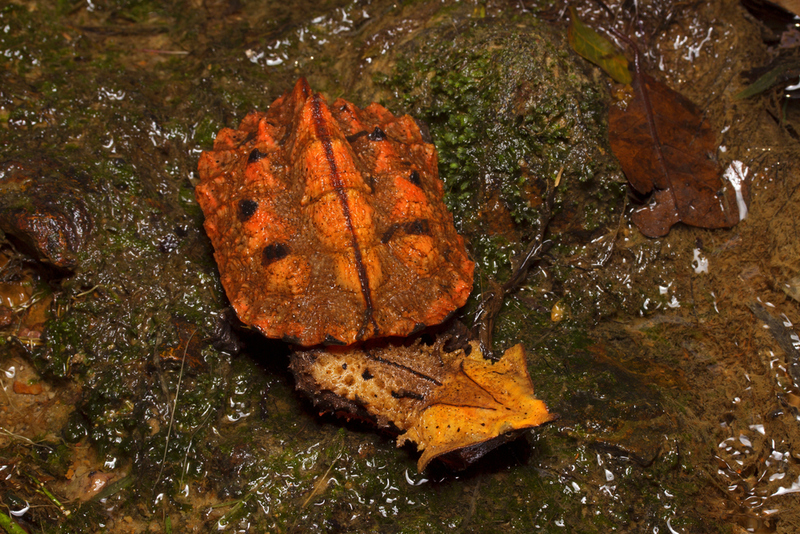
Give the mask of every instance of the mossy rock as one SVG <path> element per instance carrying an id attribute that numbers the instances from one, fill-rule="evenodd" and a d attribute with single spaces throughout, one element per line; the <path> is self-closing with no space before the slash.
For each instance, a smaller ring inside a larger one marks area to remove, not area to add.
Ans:
<path id="1" fill-rule="evenodd" d="M 577 244 L 606 231 L 609 224 L 616 224 L 624 203 L 624 178 L 607 145 L 607 89 L 593 77 L 589 66 L 570 50 L 563 33 L 532 18 L 446 18 L 392 50 L 394 65 L 390 72 L 374 74 L 376 82 L 392 91 L 390 107 L 399 107 L 427 124 L 440 157 L 439 171 L 446 185 L 448 205 L 471 244 L 483 278 L 505 278 L 509 262 L 497 259 L 520 250 L 536 229 L 544 190 L 558 181 L 557 215 L 550 229 L 562 245 Z"/>

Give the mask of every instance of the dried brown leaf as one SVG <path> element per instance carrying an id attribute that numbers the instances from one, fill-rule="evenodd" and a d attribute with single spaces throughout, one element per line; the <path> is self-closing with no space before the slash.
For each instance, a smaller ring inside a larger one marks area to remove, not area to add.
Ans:
<path id="1" fill-rule="evenodd" d="M 632 219 L 642 233 L 650 237 L 665 236 L 674 224 L 681 221 L 689 225 L 707 228 L 733 227 L 740 219 L 735 190 L 731 187 L 723 187 L 720 168 L 714 157 L 716 142 L 714 133 L 698 108 L 687 98 L 645 74 L 639 73 L 633 80 L 634 98 L 624 107 L 612 107 L 609 119 L 610 140 L 611 146 L 633 188 L 641 194 L 653 193 L 652 203 L 634 212 Z M 749 191 L 745 181 L 743 193 L 745 202 L 749 201 Z"/>

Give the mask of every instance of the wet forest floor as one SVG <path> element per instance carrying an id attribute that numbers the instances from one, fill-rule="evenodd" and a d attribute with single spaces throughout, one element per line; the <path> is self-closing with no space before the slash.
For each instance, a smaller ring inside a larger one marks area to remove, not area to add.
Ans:
<path id="1" fill-rule="evenodd" d="M 739 160 L 748 168 L 749 216 L 731 229 L 710 230 L 678 224 L 663 238 L 646 238 L 630 220 L 642 199 L 631 193 L 608 142 L 608 111 L 626 90 L 575 53 L 567 42 L 568 13 L 565 2 L 243 2 L 13 2 L 0 8 L 0 384 L 0 525 L 9 532 L 498 532 L 795 532 L 800 530 L 800 350 L 795 326 L 800 322 L 798 108 L 779 84 L 748 99 L 734 97 L 777 57 L 796 69 L 799 48 L 791 28 L 771 28 L 735 1 L 573 3 L 584 22 L 596 28 L 613 27 L 638 41 L 647 71 L 696 104 L 716 134 L 720 170 Z M 266 340 L 238 324 L 228 306 L 194 195 L 198 158 L 224 126 L 234 128 L 253 109 L 265 109 L 302 75 L 331 101 L 340 96 L 362 107 L 373 101 L 426 123 L 438 151 L 447 204 L 477 266 L 473 295 L 454 320 L 471 327 L 481 294 L 510 276 L 514 259 L 535 234 L 547 185 L 559 179 L 548 253 L 503 306 L 493 335 L 498 352 L 522 341 L 536 393 L 559 418 L 494 451 L 463 472 L 435 464 L 418 474 L 414 447 L 395 448 L 393 435 L 317 412 L 294 388 L 287 344 Z"/>

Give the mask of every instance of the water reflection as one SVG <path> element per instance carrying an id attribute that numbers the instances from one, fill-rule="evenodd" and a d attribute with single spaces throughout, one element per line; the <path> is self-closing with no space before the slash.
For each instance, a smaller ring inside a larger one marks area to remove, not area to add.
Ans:
<path id="1" fill-rule="evenodd" d="M 781 430 L 781 421 L 775 418 L 774 422 L 768 421 L 753 423 L 741 428 L 735 421 L 722 420 L 719 427 L 728 436 L 718 443 L 715 458 L 717 462 L 716 477 L 725 484 L 724 489 L 730 502 L 741 510 L 737 522 L 750 532 L 763 532 L 772 531 L 770 518 L 782 510 L 781 496 L 800 492 L 800 475 L 791 452 L 792 445 Z M 784 367 L 771 352 L 769 365 L 779 386 L 785 381 L 786 373 Z M 742 398 L 738 396 L 731 400 L 732 405 L 742 404 Z M 774 418 L 781 414 L 773 413 Z"/>
<path id="2" fill-rule="evenodd" d="M 404 473 L 407 483 L 411 486 L 419 486 L 424 484 L 428 482 L 429 481 L 427 478 L 421 477 L 418 481 L 414 481 L 410 475 L 409 471 L 407 468 Z"/>
<path id="3" fill-rule="evenodd" d="M 329 14 L 319 16 L 300 26 L 291 36 L 276 40 L 273 44 L 264 46 L 263 49 L 247 49 L 244 54 L 253 63 L 268 67 L 283 65 L 292 55 L 297 56 L 292 50 L 292 46 L 303 45 L 307 47 L 321 47 L 330 44 L 333 36 L 350 32 L 364 21 L 370 18 L 369 12 L 358 2 L 353 2 L 350 6 L 333 9 Z M 307 49 L 306 60 L 313 60 L 315 56 L 313 49 Z"/>
<path id="4" fill-rule="evenodd" d="M 16 375 L 16 367 L 12 365 L 7 368 L 3 371 L 7 379 L 13 379 Z"/>
<path id="5" fill-rule="evenodd" d="M 23 516 L 29 511 L 30 507 L 29 503 L 26 500 L 25 506 L 22 508 L 18 510 L 9 509 L 9 512 L 12 516 L 17 517 L 21 517 Z"/>
<path id="6" fill-rule="evenodd" d="M 122 90 L 115 91 L 106 87 L 101 87 L 97 89 L 99 100 L 103 100 L 120 101 L 124 99 L 126 95 L 126 92 Z"/>

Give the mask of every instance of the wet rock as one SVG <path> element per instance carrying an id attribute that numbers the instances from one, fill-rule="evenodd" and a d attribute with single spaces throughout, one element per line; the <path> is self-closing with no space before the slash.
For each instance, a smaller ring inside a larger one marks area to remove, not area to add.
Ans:
<path id="1" fill-rule="evenodd" d="M 593 78 L 583 62 L 569 52 L 562 32 L 528 18 L 513 22 L 500 18 L 477 19 L 462 11 L 461 15 L 418 30 L 412 37 L 391 51 L 395 63 L 390 74 L 375 76 L 410 114 L 426 122 L 439 152 L 441 175 L 454 196 L 452 208 L 472 240 L 482 233 L 499 234 L 511 241 L 520 241 L 530 225 L 536 225 L 546 180 L 562 176 L 557 214 L 552 231 L 561 233 L 568 224 L 576 239 L 583 239 L 618 219 L 624 180 L 607 148 L 606 89 Z"/>
<path id="2" fill-rule="evenodd" d="M 8 161 L 0 165 L 0 228 L 13 243 L 42 262 L 63 269 L 74 270 L 78 265 L 78 256 L 91 232 L 93 224 L 84 200 L 87 189 L 85 182 L 75 174 L 53 162 L 43 160 L 35 162 Z"/>

